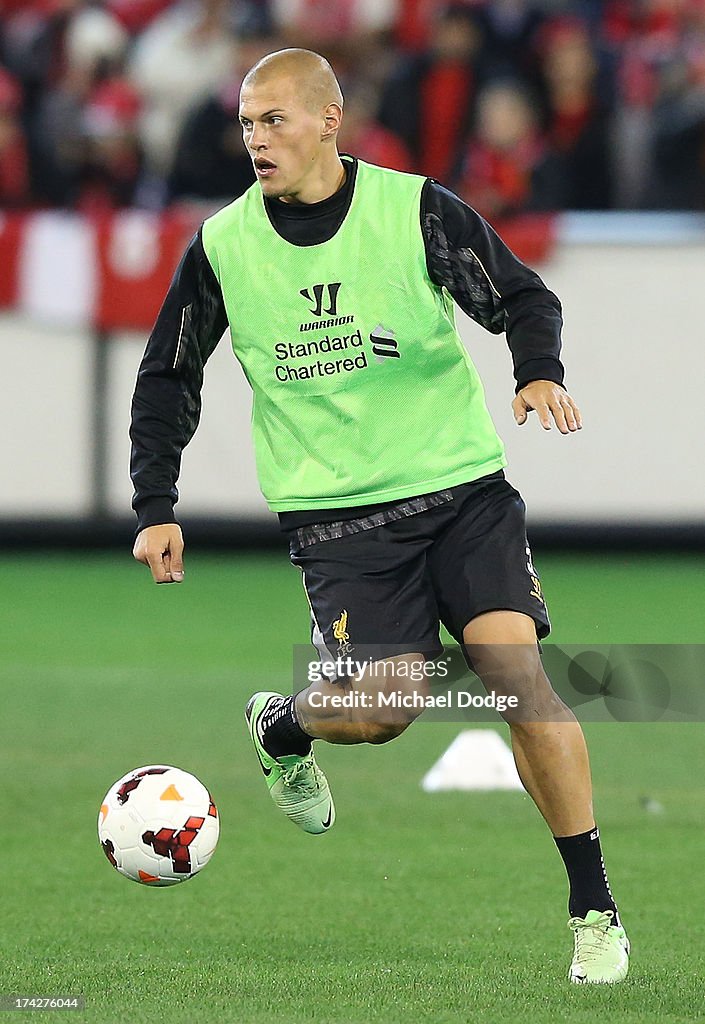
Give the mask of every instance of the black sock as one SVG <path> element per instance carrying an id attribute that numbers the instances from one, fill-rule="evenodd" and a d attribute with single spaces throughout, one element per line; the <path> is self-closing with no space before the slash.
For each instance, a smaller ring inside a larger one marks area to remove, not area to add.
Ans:
<path id="1" fill-rule="evenodd" d="M 295 695 L 284 697 L 278 702 L 272 701 L 266 714 L 262 719 L 262 742 L 265 749 L 271 756 L 276 758 L 287 755 L 294 754 L 303 756 L 310 752 L 312 740 L 301 728 L 296 718 L 294 702 Z"/>
<path id="2" fill-rule="evenodd" d="M 620 925 L 619 915 L 610 888 L 603 860 L 598 829 L 595 827 L 587 832 L 569 837 L 553 837 L 564 862 L 570 884 L 569 911 L 571 917 L 584 917 L 589 910 L 605 911 L 612 910 L 614 914 L 613 924 Z"/>

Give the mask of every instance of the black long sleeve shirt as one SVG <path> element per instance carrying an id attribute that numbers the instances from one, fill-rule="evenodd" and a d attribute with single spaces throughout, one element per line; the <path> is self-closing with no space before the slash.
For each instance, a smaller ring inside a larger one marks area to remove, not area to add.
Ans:
<path id="1" fill-rule="evenodd" d="M 138 530 L 173 521 L 182 451 L 194 435 L 200 418 L 204 366 L 228 326 L 221 287 L 205 255 L 200 230 L 190 243 L 178 267 L 151 334 L 140 366 L 132 406 L 132 442 L 131 473 L 134 486 L 133 506 L 138 516 Z M 435 285 L 445 288 L 466 314 L 493 334 L 505 332 L 512 357 L 517 391 L 533 380 L 541 379 L 563 384 L 563 367 L 560 361 L 562 317 L 559 299 L 545 286 L 540 277 L 515 257 L 486 221 L 449 190 L 429 178 L 423 189 L 421 203 L 421 224 L 429 276 Z M 350 208 L 358 163 L 346 161 L 346 182 L 332 197 L 312 205 L 287 204 L 277 200 L 265 200 L 268 215 L 276 231 L 292 244 L 303 246 L 320 244 L 335 236 Z M 288 529 L 319 521 L 333 521 L 375 510 L 380 506 L 279 513 L 282 527 Z"/>

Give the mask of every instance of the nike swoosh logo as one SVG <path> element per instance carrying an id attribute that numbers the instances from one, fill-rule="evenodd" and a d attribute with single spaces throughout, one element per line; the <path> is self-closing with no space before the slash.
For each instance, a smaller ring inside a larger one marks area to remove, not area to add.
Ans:
<path id="1" fill-rule="evenodd" d="M 264 762 L 256 745 L 255 744 L 255 748 L 257 755 L 258 759 L 260 762 L 261 767 L 265 776 L 270 776 L 272 771 L 271 767 L 267 767 Z"/>
<path id="2" fill-rule="evenodd" d="M 260 753 L 257 741 L 259 734 L 259 730 L 256 725 L 255 730 L 257 736 L 252 733 L 253 744 L 264 775 L 269 776 L 272 772 L 272 768 L 267 766 L 264 762 Z"/>
<path id="3" fill-rule="evenodd" d="M 323 828 L 326 829 L 330 827 L 332 816 L 332 804 L 329 804 L 329 809 L 327 818 L 322 823 Z"/>
<path id="4" fill-rule="evenodd" d="M 249 713 L 249 705 L 246 714 L 246 718 L 251 730 L 251 736 L 255 750 L 263 772 L 265 776 L 271 775 L 272 771 L 271 767 L 266 766 L 261 757 L 257 743 L 257 738 L 261 739 L 260 729 L 258 728 L 259 723 L 255 723 L 255 729 L 253 733 L 252 729 L 252 725 Z M 257 735 L 255 736 L 255 731 Z"/>

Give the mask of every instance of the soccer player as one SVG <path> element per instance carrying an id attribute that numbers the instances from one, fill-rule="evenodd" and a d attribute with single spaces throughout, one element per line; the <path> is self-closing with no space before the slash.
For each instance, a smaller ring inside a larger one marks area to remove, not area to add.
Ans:
<path id="1" fill-rule="evenodd" d="M 319 835 L 333 826 L 335 812 L 328 783 L 315 758 L 311 741 L 383 743 L 399 735 L 417 714 L 339 707 L 331 697 L 410 689 L 411 667 L 439 652 L 439 620 L 460 644 L 486 688 L 518 699 L 521 710 L 507 715 L 518 773 L 554 836 L 569 877 L 569 925 L 576 941 L 569 976 L 573 982 L 612 983 L 627 976 L 629 947 L 606 876 L 593 811 L 588 757 L 581 727 L 553 690 L 542 668 L 537 640 L 549 634 L 549 619 L 526 539 L 524 501 L 504 477 L 505 455 L 485 405 L 480 379 L 454 327 L 453 300 L 488 331 L 507 334 L 516 379 L 515 418 L 522 425 L 533 410 L 542 426 L 567 435 L 581 428 L 580 410 L 564 388 L 560 354 L 561 306 L 539 277 L 518 261 L 479 215 L 436 181 L 373 166 L 338 152 L 336 138 L 343 114 L 342 92 L 328 61 L 311 51 L 292 49 L 269 54 L 250 70 L 241 88 L 240 123 L 258 180 L 242 197 L 207 219 L 190 244 L 178 268 L 147 346 L 133 398 L 132 471 L 139 528 L 133 555 L 149 567 L 157 584 L 183 581 L 183 538 L 174 515 L 181 454 L 199 423 L 203 366 L 226 329 L 254 393 L 253 427 L 259 479 L 265 498 L 289 536 L 292 562 L 301 569 L 312 616 L 313 639 L 324 662 L 359 650 L 370 662 L 354 674 L 325 678 L 296 694 L 256 693 L 245 710 L 251 736 L 274 803 L 301 829 Z"/>

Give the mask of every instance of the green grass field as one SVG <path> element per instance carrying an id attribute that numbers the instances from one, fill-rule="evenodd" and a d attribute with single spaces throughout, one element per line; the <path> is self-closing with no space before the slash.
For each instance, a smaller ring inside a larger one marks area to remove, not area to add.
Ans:
<path id="1" fill-rule="evenodd" d="M 298 573 L 280 556 L 207 556 L 193 552 L 183 587 L 155 587 L 129 557 L 74 555 L 0 558 L 4 606 L 0 634 L 0 744 L 2 828 L 0 994 L 84 995 L 87 1009 L 78 1017 L 95 1022 L 191 1022 L 383 1024 L 486 1022 L 677 1022 L 703 1018 L 704 933 L 701 884 L 705 810 L 705 725 L 608 723 L 589 727 L 598 817 L 610 876 L 634 947 L 630 978 L 615 989 L 571 988 L 564 979 L 573 943 L 566 926 L 566 881 L 557 851 L 529 799 L 521 794 L 423 794 L 419 779 L 459 732 L 459 724 L 421 722 L 388 747 L 320 748 L 319 755 L 334 788 L 339 820 L 329 837 L 307 837 L 278 815 L 268 797 L 241 718 L 244 701 L 255 688 L 291 686 L 291 647 L 308 639 L 307 610 Z M 571 556 L 537 556 L 554 621 L 554 638 L 560 643 L 705 643 L 704 557 Z M 138 764 L 176 763 L 201 776 L 216 797 L 222 820 L 221 842 L 212 862 L 199 878 L 174 889 L 150 889 L 127 882 L 111 869 L 98 846 L 95 821 L 102 796 L 115 779 Z M 663 805 L 660 815 L 643 809 L 643 796 Z"/>

